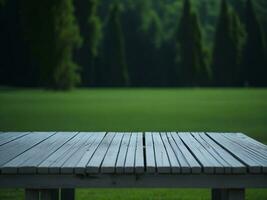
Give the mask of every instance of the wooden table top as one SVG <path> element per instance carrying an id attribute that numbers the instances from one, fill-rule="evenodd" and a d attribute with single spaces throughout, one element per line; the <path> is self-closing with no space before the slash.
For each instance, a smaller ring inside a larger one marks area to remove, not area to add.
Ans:
<path id="1" fill-rule="evenodd" d="M 241 133 L 193 133 L 171 132 L 158 132 L 134 133 L 126 132 L 122 133 L 116 132 L 9 132 L 4 132 L 0 134 L 0 174 L 80 174 L 263 174 L 267 173 L 267 146 Z"/>

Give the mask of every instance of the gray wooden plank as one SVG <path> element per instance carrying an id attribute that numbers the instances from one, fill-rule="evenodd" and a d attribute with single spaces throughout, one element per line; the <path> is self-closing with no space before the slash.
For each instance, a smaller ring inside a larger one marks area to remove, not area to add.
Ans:
<path id="1" fill-rule="evenodd" d="M 46 159 L 39 165 L 38 166 L 38 173 L 49 173 L 56 174 L 60 173 L 60 170 L 63 164 L 77 151 L 86 144 L 87 140 L 92 136 L 93 136 L 93 133 L 87 133 L 81 132 L 76 135 L 70 140 L 65 143 L 65 144 Z"/>
<path id="2" fill-rule="evenodd" d="M 159 173 L 171 173 L 171 167 L 167 153 L 163 142 L 161 138 L 159 133 L 153 132 L 152 135 L 153 140 L 154 144 L 155 151 L 156 165 L 158 174 Z"/>
<path id="3" fill-rule="evenodd" d="M 96 133 L 94 138 L 90 138 L 90 142 L 86 146 L 82 148 L 74 155 L 64 164 L 64 168 L 62 168 L 62 172 L 64 171 L 63 169 L 74 168 L 75 175 L 76 174 L 82 174 L 86 173 L 86 166 L 92 157 L 92 155 L 93 155 L 105 136 L 106 133 L 104 132 L 100 132 Z"/>
<path id="4" fill-rule="evenodd" d="M 234 144 L 226 138 L 219 133 L 208 133 L 206 134 L 210 137 L 215 141 L 221 146 L 234 156 L 235 158 L 239 159 L 242 163 L 246 164 L 250 173 L 261 173 L 262 170 L 261 167 L 258 162 L 257 162 L 252 158 L 237 145 Z"/>
<path id="5" fill-rule="evenodd" d="M 152 134 L 151 132 L 146 132 L 145 135 L 145 144 L 146 160 L 146 172 L 151 173 L 155 173 L 156 171 L 156 163 L 155 158 L 154 145 L 153 141 Z"/>
<path id="6" fill-rule="evenodd" d="M 254 144 L 256 143 L 249 142 L 249 137 L 246 136 L 240 137 L 236 134 L 234 133 L 222 133 L 223 135 L 232 141 L 236 143 L 246 150 L 258 157 L 264 159 L 262 160 L 266 160 L 267 159 L 266 154 L 267 156 L 267 148 L 263 148 L 262 145 Z"/>
<path id="7" fill-rule="evenodd" d="M 172 137 L 170 132 L 166 133 L 166 136 L 169 142 L 170 146 L 172 149 L 175 155 L 177 160 L 178 160 L 180 167 L 180 173 L 190 173 L 191 171 L 190 166 L 187 161 L 186 159 L 176 144 L 173 138 Z M 201 168 L 200 169 L 201 171 Z"/>
<path id="8" fill-rule="evenodd" d="M 141 133 L 137 133 L 137 142 L 136 146 L 135 161 L 135 173 L 139 174 L 140 173 L 144 173 L 145 168 L 144 163 L 144 155 L 143 138 L 143 134 Z"/>
<path id="9" fill-rule="evenodd" d="M 237 159 L 230 154 L 230 153 L 215 142 L 209 137 L 205 134 L 198 134 L 200 138 L 201 138 L 209 145 L 210 145 L 213 150 L 211 150 L 217 152 L 217 156 L 222 158 L 228 163 L 231 165 L 232 169 L 231 168 L 232 173 L 237 174 L 239 174 L 246 173 L 247 169 L 248 168 Z M 195 133 L 194 136 L 196 136 L 197 133 Z M 216 154 L 215 155 L 216 157 Z"/>
<path id="10" fill-rule="evenodd" d="M 137 137 L 137 133 L 132 133 L 131 135 L 130 142 L 128 148 L 125 162 L 124 171 L 126 173 L 134 173 L 135 160 L 136 150 Z"/>
<path id="11" fill-rule="evenodd" d="M 207 150 L 189 133 L 178 133 L 179 138 L 180 137 L 190 150 L 195 156 L 202 165 L 203 167 L 203 172 L 206 173 L 223 173 L 224 171 L 223 167 Z"/>
<path id="12" fill-rule="evenodd" d="M 28 132 L 0 132 L 0 142 L 3 140 L 8 140 L 6 139 L 16 136 L 14 137 L 19 136 L 26 133 L 28 134 L 31 132 L 26 131 Z"/>
<path id="13" fill-rule="evenodd" d="M 183 173 L 189 173 L 191 170 L 191 173 L 196 174 L 201 173 L 202 167 L 184 144 L 179 136 L 175 132 L 167 133 L 168 137 L 169 135 L 169 140 L 173 149 L 175 152 L 178 159 L 181 164 Z M 190 169 L 188 171 L 188 166 L 189 164 Z M 188 165 L 187 164 L 188 162 Z"/>
<path id="14" fill-rule="evenodd" d="M 11 137 L 10 133 L 13 133 L 11 132 L 0 132 L 0 141 L 2 141 L 4 139 Z"/>
<path id="15" fill-rule="evenodd" d="M 100 170 L 101 165 L 104 158 L 110 145 L 111 145 L 113 139 L 115 135 L 115 133 L 114 132 L 110 132 L 106 134 L 104 138 L 101 142 L 100 144 L 97 148 L 92 157 L 88 163 L 86 167 L 86 172 L 91 174 L 92 173 L 98 173 Z"/>
<path id="16" fill-rule="evenodd" d="M 125 133 L 124 132 L 123 137 L 120 149 L 118 154 L 118 158 L 116 164 L 116 170 L 115 168 L 116 173 L 120 174 L 124 172 L 124 168 L 127 152 L 131 136 L 131 133 Z"/>
<path id="17" fill-rule="evenodd" d="M 66 133 L 59 132 L 54 135 L 25 152 L 15 158 L 11 161 L 7 163 L 3 166 L 3 172 L 12 173 L 17 173 L 18 169 L 18 173 L 25 174 L 32 173 L 36 173 L 38 165 L 58 149 L 63 145 L 69 140 L 73 138 L 77 133 L 72 132 Z"/>
<path id="18" fill-rule="evenodd" d="M 13 141 L 2 146 L 0 146 L 0 166 L 2 166 L 6 163 L 10 161 L 31 148 L 55 134 L 54 132 L 49 132 L 51 133 L 46 132 L 42 133 L 37 133 L 33 132 L 35 133 L 31 133 L 25 136 Z M 0 170 L 3 172 L 3 169 Z"/>
<path id="19" fill-rule="evenodd" d="M 243 140 L 243 141 L 249 143 L 247 144 L 255 145 L 259 148 L 265 151 L 267 151 L 267 145 L 260 142 L 248 136 L 243 133 L 231 133 L 233 134 L 237 135 L 235 136 L 237 137 Z M 230 132 L 229 134 L 231 134 Z"/>
<path id="20" fill-rule="evenodd" d="M 17 139 L 22 137 L 30 133 L 31 132 L 5 132 L 7 133 L 0 134 L 0 146 L 10 142 Z"/>
<path id="21" fill-rule="evenodd" d="M 123 135 L 123 133 L 116 133 L 116 134 L 109 147 L 102 163 L 101 168 L 101 172 L 104 173 L 114 173 L 115 171 L 116 162 L 118 155 L 122 139 Z"/>
<path id="22" fill-rule="evenodd" d="M 171 168 L 171 172 L 174 173 L 180 173 L 181 171 L 180 165 L 178 160 L 177 159 L 177 158 L 171 146 L 170 145 L 169 141 L 167 137 L 167 134 L 163 132 L 160 133 L 160 134 L 164 145 L 167 152 L 168 157 L 170 162 Z"/>
<path id="23" fill-rule="evenodd" d="M 204 133 L 191 133 L 196 140 L 215 158 L 223 167 L 224 169 L 224 173 L 230 174 L 233 170 L 233 167 L 230 162 L 229 158 L 231 158 L 233 162 L 234 161 L 233 165 L 234 164 L 238 162 L 240 166 L 242 164 L 234 158 L 227 152 L 225 151 L 217 145 L 215 149 L 213 146 L 214 146 L 214 142 L 209 139 Z M 246 169 L 244 165 L 244 169 Z M 246 171 L 242 172 L 245 173 Z"/>
<path id="24" fill-rule="evenodd" d="M 264 144 L 250 137 L 249 137 L 242 133 L 236 133 L 235 136 L 239 138 L 242 143 L 244 143 L 249 147 L 253 149 L 253 150 L 258 152 L 263 156 L 266 158 L 267 156 L 267 145 Z M 266 173 L 267 173 L 267 168 L 265 165 L 263 168 L 263 172 Z"/>
<path id="25" fill-rule="evenodd" d="M 250 156 L 251 158 L 252 159 L 259 163 L 259 164 L 262 168 L 263 172 L 267 172 L 267 155 L 265 151 L 265 153 L 259 150 L 260 149 L 252 145 L 248 145 L 242 140 L 241 140 L 234 135 L 232 135 L 223 133 L 221 134 L 233 143 L 231 144 L 238 145 L 242 150 L 242 151 L 246 152 L 247 156 Z"/>
<path id="26" fill-rule="evenodd" d="M 266 163 L 267 159 L 267 148 L 262 148 L 262 145 L 259 145 L 248 141 L 249 138 L 247 136 L 239 137 L 237 134 L 225 133 L 223 135 L 232 141 L 235 142 L 250 153 L 251 154 L 258 158 L 260 159 L 258 160 L 264 160 Z"/>
<path id="27" fill-rule="evenodd" d="M 63 174 L 71 174 L 75 173 L 76 166 L 87 152 L 91 152 L 91 147 L 98 139 L 99 138 L 103 138 L 104 136 L 104 134 L 95 132 L 97 133 L 89 133 L 91 134 L 85 137 L 87 138 L 83 141 L 80 141 L 78 145 L 77 144 L 77 149 L 76 149 L 72 151 L 67 155 L 65 157 L 62 161 L 62 158 L 59 163 L 58 161 L 57 167 L 60 167 L 60 172 Z M 80 167 L 80 173 L 85 173 L 85 167 L 84 165 L 81 169 Z M 82 143 L 82 145 L 79 144 Z"/>
<path id="28" fill-rule="evenodd" d="M 90 154 L 91 156 L 94 152 L 96 147 L 94 146 L 98 145 L 105 135 L 105 133 L 101 132 L 96 132 L 94 133 L 89 133 L 93 136 L 90 136 L 83 145 L 79 145 L 78 150 L 74 153 L 69 157 L 67 159 L 61 167 L 60 171 L 64 174 L 73 174 L 71 173 L 80 174 L 84 174 L 86 170 L 86 162 L 83 166 L 79 166 L 79 164 L 84 158 L 88 159 Z"/>

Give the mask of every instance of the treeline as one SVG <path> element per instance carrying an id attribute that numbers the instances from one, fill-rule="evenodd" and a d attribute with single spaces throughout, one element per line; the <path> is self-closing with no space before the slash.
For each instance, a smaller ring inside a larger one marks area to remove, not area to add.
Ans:
<path id="1" fill-rule="evenodd" d="M 97 87 L 122 86 L 145 87 L 208 86 L 230 87 L 243 86 L 262 87 L 267 85 L 267 57 L 265 36 L 266 32 L 262 27 L 257 10 L 252 0 L 234 0 L 223 0 L 219 1 L 219 11 L 215 18 L 211 6 L 218 3 L 214 0 L 172 0 L 168 1 L 154 0 L 125 0 L 121 1 L 113 0 L 48 0 L 44 1 L 26 0 L 0 0 L 0 25 L 2 29 L 0 33 L 0 58 L 0 84 L 19 86 L 41 86 L 54 89 L 69 89 L 75 86 Z"/>

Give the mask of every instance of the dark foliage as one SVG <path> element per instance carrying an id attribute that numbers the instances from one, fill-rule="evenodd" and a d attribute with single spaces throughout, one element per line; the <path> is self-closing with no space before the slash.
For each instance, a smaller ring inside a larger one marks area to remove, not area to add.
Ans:
<path id="1" fill-rule="evenodd" d="M 158 0 L 104 0 L 48 0 L 44 1 L 24 0 L 0 0 L 0 84 L 15 86 L 41 86 L 53 89 L 69 89 L 80 83 L 85 87 L 106 86 L 163 87 L 178 86 L 250 86 L 261 87 L 267 85 L 266 72 L 266 59 L 267 55 L 265 40 L 267 33 L 266 0 L 221 0 L 170 0 L 166 1 Z"/>
<path id="2" fill-rule="evenodd" d="M 244 73 L 246 85 L 247 84 L 251 86 L 267 86 L 267 80 L 266 76 L 267 72 L 267 67 L 265 54 L 264 37 L 261 27 L 255 13 L 252 1 L 251 0 L 247 0 L 245 14 L 245 24 L 247 35 L 246 44 L 244 50 L 244 60 L 243 64 L 245 69 L 245 73 Z"/>
<path id="3" fill-rule="evenodd" d="M 40 69 L 40 74 L 41 84 L 47 88 L 60 89 L 69 89 L 76 85 L 80 81 L 79 75 L 77 72 L 77 65 L 73 62 L 72 57 L 73 49 L 81 43 L 78 26 L 76 25 L 73 10 L 72 0 L 48 0 L 44 1 L 26 0 L 21 4 L 22 20 L 25 37 L 29 43 L 32 54 L 32 59 L 35 60 L 36 64 Z"/>
<path id="4" fill-rule="evenodd" d="M 104 37 L 104 44 L 105 46 L 103 52 L 104 52 L 103 56 L 103 60 L 104 64 L 102 66 L 103 71 L 102 72 L 102 78 L 101 83 L 105 86 L 125 86 L 129 85 L 129 79 L 125 53 L 125 48 L 124 35 L 122 30 L 121 21 L 121 5 L 116 2 L 111 6 L 109 15 L 107 23 L 106 31 Z"/>
<path id="5" fill-rule="evenodd" d="M 214 84 L 217 86 L 236 86 L 240 85 L 240 72 L 241 65 L 240 67 L 242 49 L 241 45 L 243 44 L 241 39 L 243 35 L 243 31 L 238 17 L 235 12 L 232 11 L 228 4 L 226 0 L 222 0 L 221 4 L 221 8 L 217 26 L 215 36 L 212 65 Z"/>
<path id="6" fill-rule="evenodd" d="M 204 84 L 205 81 L 208 82 L 208 71 L 206 66 L 205 59 L 203 52 L 202 41 L 202 36 L 198 20 L 196 13 L 192 12 L 190 0 L 184 0 L 184 5 L 183 12 L 180 23 L 177 33 L 177 39 L 178 43 L 177 45 L 179 68 L 178 75 L 181 86 L 195 86 L 199 85 Z"/>

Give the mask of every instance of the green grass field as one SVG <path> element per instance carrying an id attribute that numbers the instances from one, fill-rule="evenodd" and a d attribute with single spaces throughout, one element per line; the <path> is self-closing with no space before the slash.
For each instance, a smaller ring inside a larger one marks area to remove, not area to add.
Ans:
<path id="1" fill-rule="evenodd" d="M 201 131 L 234 132 L 243 132 L 267 144 L 267 89 L 221 89 L 217 90 L 213 89 L 107 89 L 75 90 L 67 93 L 38 90 L 0 89 L 0 130 L 3 131 Z M 110 189 L 101 190 L 95 189 L 78 190 L 77 194 L 78 200 L 84 200 L 88 198 L 97 199 L 139 199 L 209 199 L 209 190 L 173 189 L 153 189 L 149 190 L 137 189 L 122 189 L 124 190 Z M 8 200 L 15 199 L 23 199 L 23 190 L 0 190 L 0 199 Z M 267 190 L 247 190 L 247 199 L 262 200 L 267 200 Z"/>

